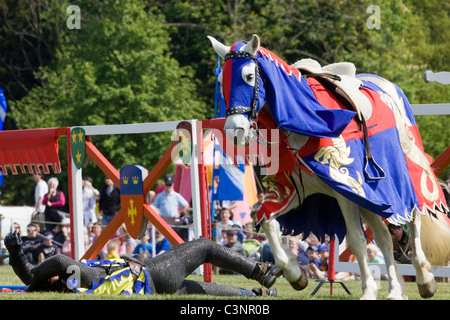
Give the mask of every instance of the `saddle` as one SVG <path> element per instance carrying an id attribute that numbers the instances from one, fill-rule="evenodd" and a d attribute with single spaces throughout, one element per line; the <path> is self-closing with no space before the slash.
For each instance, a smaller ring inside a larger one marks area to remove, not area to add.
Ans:
<path id="1" fill-rule="evenodd" d="M 293 67 L 297 68 L 305 77 L 313 77 L 319 81 L 324 86 L 334 92 L 339 99 L 348 107 L 352 110 L 357 112 L 359 121 L 371 119 L 373 106 L 370 101 L 360 90 L 362 83 L 359 79 L 356 78 L 356 68 L 353 63 L 345 62 L 334 63 L 323 67 L 315 60 L 307 58 L 300 60 L 293 64 Z"/>
<path id="2" fill-rule="evenodd" d="M 307 58 L 300 60 L 292 65 L 296 68 L 306 77 L 313 77 L 318 81 L 326 88 L 333 92 L 338 99 L 349 109 L 357 112 L 358 118 L 358 124 L 364 133 L 365 150 L 366 152 L 364 170 L 365 178 L 372 181 L 382 179 L 386 177 L 384 170 L 376 163 L 371 152 L 367 127 L 366 122 L 372 115 L 373 107 L 370 101 L 360 90 L 363 84 L 360 80 L 356 78 L 356 68 L 353 63 L 345 62 L 334 63 L 323 67 L 315 60 Z"/>

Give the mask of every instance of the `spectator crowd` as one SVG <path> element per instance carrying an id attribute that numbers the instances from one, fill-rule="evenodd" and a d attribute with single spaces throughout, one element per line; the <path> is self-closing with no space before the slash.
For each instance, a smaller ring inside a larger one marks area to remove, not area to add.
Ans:
<path id="1" fill-rule="evenodd" d="M 46 183 L 41 174 L 35 173 L 32 178 L 36 184 L 34 197 L 35 206 L 25 232 L 21 232 L 19 223 L 13 223 L 14 231 L 20 232 L 23 242 L 23 250 L 29 262 L 36 265 L 56 254 L 72 255 L 70 221 L 64 192 L 60 190 L 58 180 L 52 176 Z M 257 261 L 275 263 L 272 250 L 263 233 L 256 232 L 253 221 L 242 225 L 240 220 L 234 218 L 235 201 L 214 201 L 213 206 L 213 239 L 222 245 L 244 256 Z M 105 184 L 100 191 L 95 188 L 90 177 L 83 177 L 82 191 L 84 235 L 85 251 L 93 244 L 120 209 L 120 190 L 112 183 L 111 179 L 105 176 Z M 145 199 L 174 229 L 185 242 L 194 239 L 190 205 L 182 196 L 173 189 L 173 177 L 167 176 L 161 184 L 147 194 Z M 138 254 L 145 259 L 158 255 L 170 249 L 171 245 L 161 232 L 148 223 L 142 239 L 138 240 L 131 238 L 123 224 L 98 254 L 97 259 L 115 259 L 126 253 Z M 292 254 L 296 256 L 299 266 L 304 269 L 310 278 L 323 279 L 327 277 L 330 241 L 328 236 L 320 240 L 311 232 L 309 235 L 286 236 L 283 241 Z M 388 225 L 394 245 L 394 258 L 399 263 L 411 263 L 411 244 L 408 233 L 400 226 Z M 384 263 L 384 259 L 373 241 L 367 248 L 368 263 Z M 250 209 L 253 220 L 264 199 L 264 193 L 260 192 L 257 196 L 258 200 Z M 358 275 L 343 272 L 336 275 L 336 279 L 356 279 Z M 3 249 L 0 263 L 8 263 L 8 253 Z M 231 272 L 225 270 L 216 270 L 220 273 L 226 274 Z M 380 275 L 379 279 L 386 280 L 387 275 Z M 355 261 L 352 254 L 348 260 Z M 448 192 L 448 186 L 443 190 Z"/>

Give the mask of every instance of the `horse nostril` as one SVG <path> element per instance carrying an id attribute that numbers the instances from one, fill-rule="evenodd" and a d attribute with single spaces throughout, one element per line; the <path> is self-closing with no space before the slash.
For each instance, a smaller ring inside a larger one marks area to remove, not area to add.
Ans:
<path id="1" fill-rule="evenodd" d="M 234 130 L 234 143 L 235 145 L 239 145 L 242 144 L 245 134 L 245 130 L 242 128 L 238 128 Z"/>

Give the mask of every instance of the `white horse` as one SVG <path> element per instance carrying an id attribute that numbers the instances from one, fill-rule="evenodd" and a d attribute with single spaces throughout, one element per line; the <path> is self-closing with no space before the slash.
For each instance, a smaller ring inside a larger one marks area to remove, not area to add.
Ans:
<path id="1" fill-rule="evenodd" d="M 258 36 L 254 35 L 248 43 L 237 42 L 232 46 L 226 46 L 212 37 L 208 37 L 214 49 L 229 65 L 225 68 L 220 76 L 228 112 L 225 127 L 227 134 L 235 132 L 230 138 L 238 145 L 246 145 L 255 137 L 254 118 L 262 108 L 269 114 L 273 114 L 274 110 L 270 104 L 271 97 L 276 89 L 273 85 L 268 84 L 269 70 L 263 70 L 262 58 L 268 59 L 291 76 L 295 70 L 289 69 L 285 63 L 268 50 L 261 47 Z M 309 174 L 295 167 L 290 174 L 297 190 L 301 190 L 288 206 L 283 209 L 283 213 L 301 205 L 308 196 L 319 193 L 336 199 L 345 221 L 347 244 L 356 256 L 361 271 L 362 299 L 376 299 L 377 287 L 367 262 L 366 238 L 360 221 L 363 219 L 373 231 L 374 238 L 385 259 L 389 281 L 389 292 L 388 299 L 405 299 L 402 277 L 399 273 L 393 255 L 393 244 L 391 235 L 382 217 L 353 202 L 331 187 L 315 174 L 313 169 L 309 168 L 314 174 Z M 415 207 L 409 214 L 406 223 L 409 229 L 413 250 L 412 262 L 416 270 L 416 279 L 420 294 L 425 298 L 432 297 L 436 290 L 436 283 L 431 272 L 431 265 L 426 256 L 421 244 L 421 239 L 428 244 L 424 248 L 428 251 L 434 263 L 443 261 L 447 263 L 449 256 L 450 232 L 448 222 L 444 220 L 442 213 L 431 208 L 420 208 Z M 280 226 L 276 218 L 281 215 L 273 216 L 263 218 L 260 224 L 269 242 L 274 254 L 276 265 L 282 269 L 285 277 L 297 291 L 304 289 L 308 282 L 306 275 L 288 249 L 283 249 L 279 238 Z M 311 136 L 299 134 L 286 129 L 287 140 L 294 153 L 307 144 Z M 324 149 L 317 160 L 332 162 L 337 161 L 336 156 L 342 156 L 342 148 L 337 147 L 339 137 L 331 140 L 336 143 L 328 152 Z M 246 102 L 231 106 L 231 102 L 239 100 L 241 96 Z M 370 110 L 358 110 L 358 112 L 370 117 Z M 430 169 L 427 161 L 424 171 L 431 177 Z M 390 82 L 378 84 L 388 90 Z M 438 209 L 447 210 L 446 206 L 441 204 Z M 300 74 L 298 81 L 304 81 Z M 274 191 L 272 186 L 268 186 L 270 191 Z M 438 189 L 431 190 L 436 195 Z M 265 200 L 270 196 L 266 193 Z M 422 157 L 422 153 L 415 157 Z M 417 150 L 409 150 L 413 153 Z"/>

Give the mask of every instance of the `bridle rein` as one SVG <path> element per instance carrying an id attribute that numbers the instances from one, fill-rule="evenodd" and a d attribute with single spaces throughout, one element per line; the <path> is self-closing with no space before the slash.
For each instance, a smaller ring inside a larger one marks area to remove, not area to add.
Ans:
<path id="1" fill-rule="evenodd" d="M 259 80 L 259 67 L 257 59 L 257 56 L 244 51 L 229 51 L 225 56 L 225 61 L 230 59 L 243 58 L 249 58 L 253 60 L 255 64 L 255 83 L 254 88 L 253 99 L 250 107 L 239 106 L 235 107 L 231 107 L 226 110 L 226 116 L 237 114 L 241 114 L 249 112 L 249 119 L 252 123 L 256 118 L 256 107 L 258 102 Z"/>

